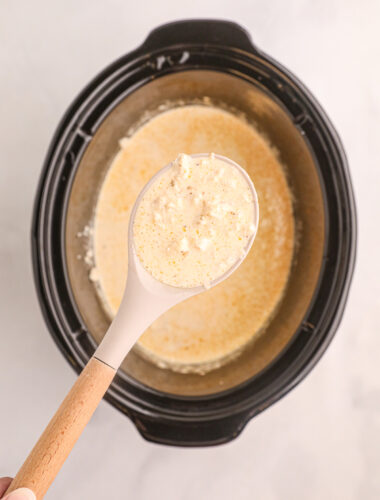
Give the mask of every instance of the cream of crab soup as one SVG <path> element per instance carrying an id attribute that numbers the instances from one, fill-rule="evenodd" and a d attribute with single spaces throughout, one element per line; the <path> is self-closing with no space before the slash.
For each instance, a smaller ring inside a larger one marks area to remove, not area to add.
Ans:
<path id="1" fill-rule="evenodd" d="M 222 276 L 238 261 L 245 256 L 245 249 L 256 229 L 255 214 L 256 208 L 251 190 L 247 180 L 233 164 L 211 153 L 208 157 L 195 158 L 181 153 L 170 167 L 163 172 L 148 188 L 137 207 L 133 227 L 133 236 L 136 253 L 146 270 L 156 279 L 168 285 L 188 288 L 202 285 L 208 288 L 211 282 Z"/>
<path id="2" fill-rule="evenodd" d="M 283 168 L 276 152 L 262 135 L 246 120 L 226 110 L 204 105 L 188 105 L 161 112 L 139 127 L 131 136 L 120 141 L 121 148 L 111 164 L 100 191 L 94 218 L 93 244 L 94 266 L 90 276 L 95 280 L 101 303 L 112 320 L 121 302 L 126 281 L 128 265 L 128 223 L 131 210 L 139 193 L 151 177 L 181 153 L 192 154 L 211 152 L 231 159 L 244 168 L 254 182 L 260 209 L 260 222 L 253 246 L 241 266 L 227 279 L 218 285 L 173 307 L 154 322 L 139 339 L 136 348 L 140 354 L 159 366 L 181 372 L 203 373 L 219 367 L 235 357 L 263 331 L 278 307 L 285 290 L 292 263 L 295 237 L 295 227 L 291 195 Z M 199 225 L 173 223 L 173 239 L 159 249 L 175 263 L 166 271 L 152 262 L 150 272 L 160 279 L 159 272 L 166 272 L 166 282 L 173 285 L 192 286 L 197 283 L 206 284 L 230 265 L 228 259 L 235 257 L 244 246 L 244 238 L 251 230 L 249 217 L 243 219 L 242 225 L 223 195 L 213 200 L 203 209 L 203 192 L 200 187 L 181 202 L 191 204 L 191 214 L 198 218 Z M 153 216 L 158 231 L 161 216 L 170 226 L 170 203 L 178 203 L 174 185 L 170 186 L 171 179 L 168 186 L 174 190 L 164 201 L 158 195 L 147 201 L 148 212 L 144 215 L 150 226 Z M 219 248 L 221 259 L 208 265 L 215 248 L 215 237 L 219 241 L 218 225 L 223 220 L 210 214 L 227 216 L 234 235 L 242 238 L 232 253 L 224 240 Z M 191 254 L 199 257 L 203 263 L 195 280 L 189 280 L 185 261 Z M 140 249 L 140 258 L 149 269 L 149 256 Z M 176 167 L 185 176 L 189 166 L 186 161 Z M 177 189 L 187 188 L 189 179 L 184 178 Z M 147 236 L 142 232 L 136 244 Z M 203 214 L 206 222 L 201 224 Z M 226 170 L 225 183 L 229 175 Z"/>

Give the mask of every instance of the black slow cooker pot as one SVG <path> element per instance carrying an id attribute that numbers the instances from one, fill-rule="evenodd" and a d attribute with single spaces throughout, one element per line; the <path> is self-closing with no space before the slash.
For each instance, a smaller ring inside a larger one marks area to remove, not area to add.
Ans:
<path id="1" fill-rule="evenodd" d="M 341 319 L 353 271 L 356 237 L 355 206 L 345 155 L 337 134 L 323 111 L 311 94 L 288 70 L 256 48 L 245 30 L 232 22 L 209 20 L 171 22 L 155 29 L 138 49 L 125 55 L 101 72 L 80 94 L 65 114 L 51 143 L 37 193 L 33 222 L 32 246 L 35 281 L 45 320 L 54 339 L 69 362 L 78 373 L 82 369 L 107 329 L 109 321 L 88 278 L 88 271 L 76 255 L 83 254 L 83 241 L 77 235 L 91 218 L 101 184 L 110 163 L 118 150 L 118 140 L 148 111 L 171 102 L 192 102 L 205 97 L 244 113 L 275 146 L 286 169 L 293 196 L 298 232 L 297 250 L 285 296 L 276 314 L 263 335 L 236 360 L 206 375 L 182 374 L 160 369 L 133 352 L 128 355 L 106 396 L 109 402 L 130 417 L 145 439 L 162 443 L 187 446 L 219 444 L 235 438 L 249 420 L 288 392 L 311 370 L 328 346 Z"/>

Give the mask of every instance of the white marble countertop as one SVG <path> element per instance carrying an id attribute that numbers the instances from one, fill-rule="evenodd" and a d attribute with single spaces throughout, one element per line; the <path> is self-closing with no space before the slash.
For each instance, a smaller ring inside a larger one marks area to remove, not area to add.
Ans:
<path id="1" fill-rule="evenodd" d="M 59 119 L 77 92 L 104 66 L 141 42 L 151 28 L 170 20 L 193 17 L 215 17 L 236 20 L 247 27 L 257 45 L 295 72 L 323 104 L 341 136 L 348 154 L 359 211 L 359 250 L 354 281 L 344 319 L 329 350 L 311 374 L 290 395 L 250 422 L 240 437 L 230 444 L 207 449 L 178 449 L 145 443 L 129 420 L 103 401 L 46 497 L 58 500 L 134 499 L 199 500 L 229 499 L 286 500 L 375 500 L 380 498 L 380 326 L 380 228 L 380 85 L 380 2 L 345 0 L 234 1 L 134 2 L 119 0 L 1 1 L 0 10 L 0 315 L 2 323 L 0 357 L 0 476 L 14 474 L 75 377 L 48 334 L 38 306 L 32 278 L 29 235 L 33 200 L 44 155 Z"/>

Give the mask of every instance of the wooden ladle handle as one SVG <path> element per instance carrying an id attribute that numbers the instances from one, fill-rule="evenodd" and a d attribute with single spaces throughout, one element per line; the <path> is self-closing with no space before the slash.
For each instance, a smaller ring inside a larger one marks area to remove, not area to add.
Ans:
<path id="1" fill-rule="evenodd" d="M 93 357 L 87 364 L 34 447 L 9 487 L 7 493 L 21 487 L 27 487 L 34 492 L 38 500 L 42 499 L 91 417 L 115 376 L 116 370 L 99 360 Z"/>

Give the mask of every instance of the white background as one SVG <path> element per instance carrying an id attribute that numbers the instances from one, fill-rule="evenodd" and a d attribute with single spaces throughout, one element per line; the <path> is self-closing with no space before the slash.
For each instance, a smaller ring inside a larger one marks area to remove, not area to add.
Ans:
<path id="1" fill-rule="evenodd" d="M 289 0 L 285 1 L 219 0 L 164 1 L 92 0 L 0 0 L 0 309 L 1 327 L 0 364 L 0 476 L 14 474 L 76 376 L 48 335 L 39 309 L 32 280 L 29 234 L 33 200 L 44 155 L 59 119 L 75 95 L 102 67 L 139 44 L 154 26 L 170 20 L 192 17 L 212 17 L 236 20 L 247 27 L 257 45 L 297 74 L 322 103 L 341 135 L 348 154 L 359 211 L 359 251 L 354 281 L 343 323 L 326 355 L 304 382 L 281 401 L 253 420 L 235 442 L 210 449 L 178 449 L 145 443 L 128 419 L 103 402 L 45 498 L 60 500 L 134 499 L 197 500 L 235 499 L 276 500 L 374 500 L 380 498 L 380 158 L 380 3 L 375 0 Z"/>

